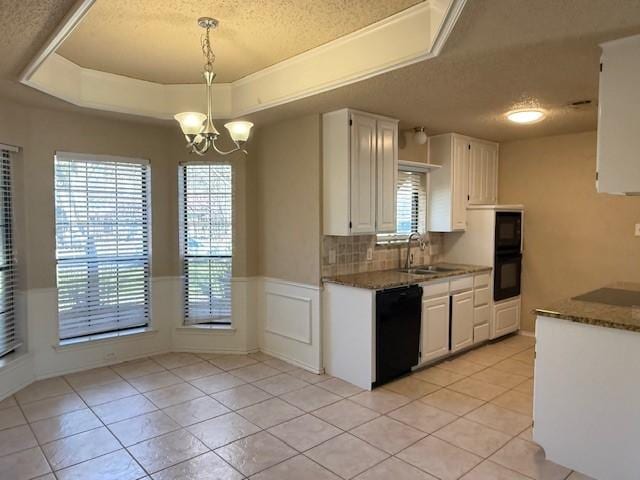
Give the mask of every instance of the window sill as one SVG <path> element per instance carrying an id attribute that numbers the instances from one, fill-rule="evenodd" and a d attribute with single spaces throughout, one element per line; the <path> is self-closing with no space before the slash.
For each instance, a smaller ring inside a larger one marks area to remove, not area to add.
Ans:
<path id="1" fill-rule="evenodd" d="M 104 343 L 110 343 L 116 341 L 121 341 L 134 338 L 158 333 L 158 330 L 148 327 L 143 327 L 139 328 L 118 332 L 111 332 L 102 334 L 98 334 L 75 339 L 62 340 L 56 345 L 54 345 L 54 349 L 58 351 L 64 351 L 69 349 L 86 347 Z"/>
<path id="2" fill-rule="evenodd" d="M 185 325 L 175 328 L 176 332 L 186 334 L 200 334 L 223 335 L 232 335 L 236 333 L 236 328 L 231 325 L 204 325 Z"/>
<path id="3" fill-rule="evenodd" d="M 31 354 L 27 352 L 14 352 L 6 355 L 0 359 L 0 372 L 11 369 L 18 366 L 23 362 L 31 358 Z"/>

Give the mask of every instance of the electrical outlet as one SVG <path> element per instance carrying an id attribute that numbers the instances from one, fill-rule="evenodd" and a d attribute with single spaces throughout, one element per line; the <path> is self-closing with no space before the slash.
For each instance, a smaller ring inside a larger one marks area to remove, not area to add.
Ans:
<path id="1" fill-rule="evenodd" d="M 636 236 L 640 237 L 640 223 L 636 223 L 638 224 L 635 224 L 635 236 Z"/>
<path id="2" fill-rule="evenodd" d="M 335 264 L 336 262 L 336 251 L 335 249 L 331 249 L 330 251 L 329 249 L 329 264 Z"/>
<path id="3" fill-rule="evenodd" d="M 366 257 L 367 260 L 373 260 L 373 248 L 369 247 L 367 250 Z"/>

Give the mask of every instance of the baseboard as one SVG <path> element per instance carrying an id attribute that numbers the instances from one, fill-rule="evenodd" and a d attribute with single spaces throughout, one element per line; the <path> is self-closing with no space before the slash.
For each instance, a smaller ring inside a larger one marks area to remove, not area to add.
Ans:
<path id="1" fill-rule="evenodd" d="M 520 329 L 520 330 L 517 331 L 517 334 L 520 335 L 530 337 L 535 337 L 535 332 Z"/>
<path id="2" fill-rule="evenodd" d="M 282 354 L 263 348 L 261 348 L 260 351 L 275 358 L 279 359 L 313 373 L 318 374 L 324 374 L 324 368 L 320 369 L 315 368 L 312 366 L 300 361 Z"/>

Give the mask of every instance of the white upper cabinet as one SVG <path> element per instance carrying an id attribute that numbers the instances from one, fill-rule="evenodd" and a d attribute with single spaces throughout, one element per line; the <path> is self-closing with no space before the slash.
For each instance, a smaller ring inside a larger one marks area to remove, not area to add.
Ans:
<path id="1" fill-rule="evenodd" d="M 596 181 L 597 191 L 601 193 L 624 194 L 640 194 L 640 137 L 638 133 L 640 96 L 640 34 L 602 44 L 601 70 L 599 88 L 599 106 L 597 144 L 597 172 Z"/>
<path id="2" fill-rule="evenodd" d="M 469 143 L 470 147 L 469 154 L 469 205 L 493 205 L 497 203 L 498 156 L 498 144 L 470 139 Z"/>
<path id="3" fill-rule="evenodd" d="M 397 120 L 347 109 L 323 114 L 323 229 L 325 235 L 344 235 L 367 234 L 394 232 L 396 227 L 396 188 L 398 163 Z"/>

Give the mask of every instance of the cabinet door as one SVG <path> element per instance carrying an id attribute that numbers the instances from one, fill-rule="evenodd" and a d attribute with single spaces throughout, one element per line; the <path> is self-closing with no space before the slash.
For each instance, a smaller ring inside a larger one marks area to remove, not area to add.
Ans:
<path id="1" fill-rule="evenodd" d="M 452 230 L 466 230 L 466 211 L 468 199 L 469 179 L 469 144 L 461 138 L 454 137 L 453 144 L 452 173 Z"/>
<path id="2" fill-rule="evenodd" d="M 520 299 L 508 301 L 495 305 L 494 320 L 494 332 L 491 338 L 494 338 L 516 331 L 520 328 Z"/>
<path id="3" fill-rule="evenodd" d="M 377 197 L 376 220 L 376 231 L 379 233 L 392 233 L 396 231 L 396 198 L 398 167 L 398 150 L 397 141 L 398 131 L 396 122 L 379 120 L 377 123 Z"/>
<path id="4" fill-rule="evenodd" d="M 445 355 L 449 352 L 449 296 L 444 296 L 435 298 L 423 300 L 422 305 L 421 351 L 421 362 L 429 361 Z"/>
<path id="5" fill-rule="evenodd" d="M 451 314 L 451 348 L 452 352 L 456 351 L 469 346 L 473 344 L 473 327 L 474 317 L 473 294 L 472 290 L 454 295 L 451 298 L 452 303 Z"/>
<path id="6" fill-rule="evenodd" d="M 351 193 L 350 197 L 351 201 L 350 209 L 351 225 L 351 233 L 368 234 L 375 234 L 375 212 L 376 148 L 376 119 L 358 114 L 352 114 L 351 137 L 350 181 Z"/>
<path id="7" fill-rule="evenodd" d="M 497 168 L 498 156 L 497 145 L 480 142 L 471 141 L 469 153 L 469 204 L 475 205 L 494 204 L 497 202 Z"/>

